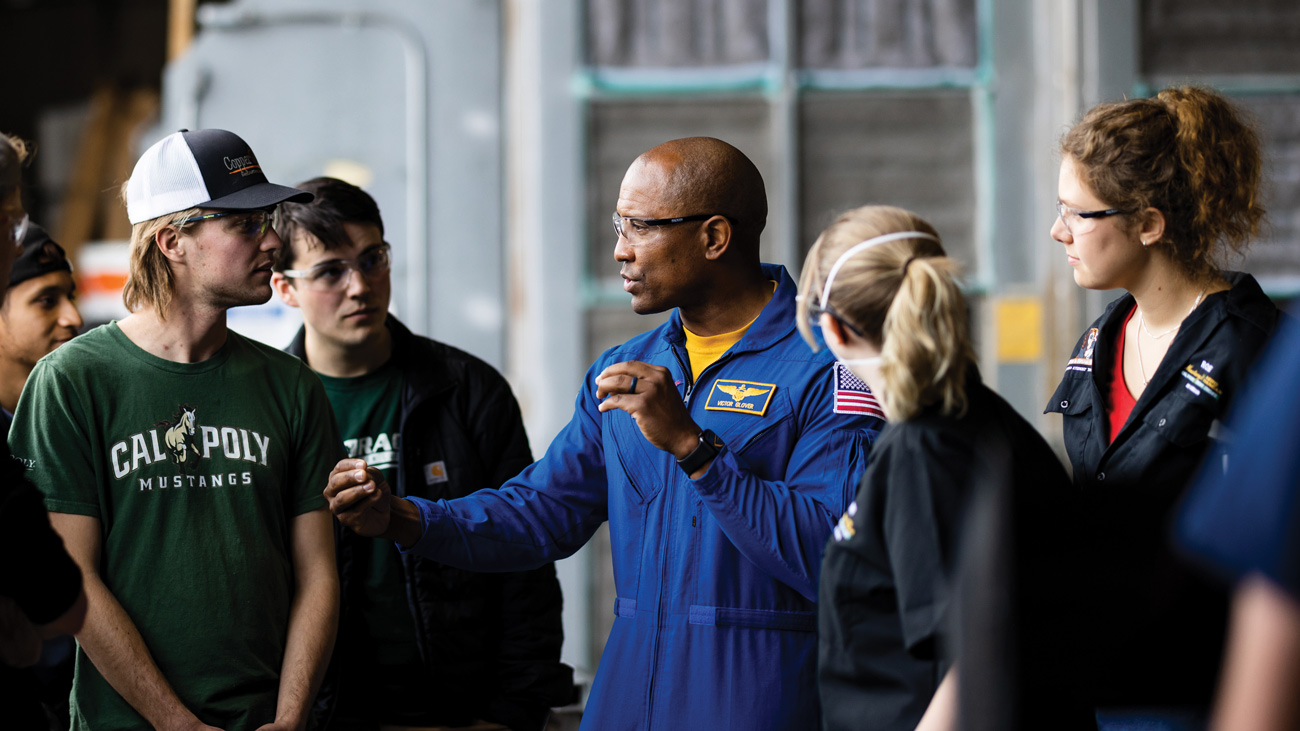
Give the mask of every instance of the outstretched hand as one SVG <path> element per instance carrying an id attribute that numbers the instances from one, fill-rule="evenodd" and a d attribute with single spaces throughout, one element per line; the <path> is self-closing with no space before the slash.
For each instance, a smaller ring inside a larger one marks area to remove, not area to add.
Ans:
<path id="1" fill-rule="evenodd" d="M 630 414 L 647 440 L 657 448 L 671 453 L 679 459 L 689 454 L 696 448 L 701 430 L 688 413 L 668 369 L 638 361 L 628 361 L 610 365 L 596 377 L 597 398 L 602 399 L 598 406 L 599 411 L 604 412 L 618 408 Z"/>
<path id="2" fill-rule="evenodd" d="M 365 461 L 360 459 L 342 459 L 332 470 L 324 494 L 332 514 L 346 527 L 360 535 L 368 537 L 381 537 L 387 532 L 391 518 L 392 492 L 379 469 L 368 467 Z"/>

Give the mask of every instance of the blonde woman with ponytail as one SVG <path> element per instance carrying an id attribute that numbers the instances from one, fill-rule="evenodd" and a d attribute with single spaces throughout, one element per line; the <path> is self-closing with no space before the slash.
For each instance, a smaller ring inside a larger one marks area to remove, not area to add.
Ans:
<path id="1" fill-rule="evenodd" d="M 1251 275 L 1226 269 L 1230 257 L 1243 253 L 1264 219 L 1260 202 L 1261 154 L 1256 134 L 1228 99 L 1205 89 L 1181 87 L 1162 90 L 1157 96 L 1099 105 L 1062 137 L 1057 213 L 1050 235 L 1061 244 L 1077 285 L 1092 290 L 1125 290 L 1085 332 L 1066 363 L 1062 380 L 1046 410 L 1062 414 L 1064 439 L 1092 541 L 1086 546 L 1094 582 L 1086 626 L 1095 649 L 1092 670 L 1101 729 L 1195 730 L 1203 728 L 1221 658 L 1227 614 L 1227 592 L 1187 569 L 1168 545 L 1170 511 L 1220 433 L 1218 427 L 1280 315 Z"/>
<path id="2" fill-rule="evenodd" d="M 825 730 L 908 731 L 919 728 L 952 728 L 956 703 L 951 626 L 954 550 L 974 486 L 986 477 L 977 466 L 990 451 L 1006 455 L 1009 479 L 1045 490 L 1067 491 L 1069 482 L 1059 461 L 1036 431 L 1005 402 L 981 382 L 969 337 L 967 304 L 958 284 L 958 265 L 945 254 L 936 230 L 915 214 L 892 206 L 867 206 L 843 213 L 817 240 L 803 263 L 797 324 L 808 343 L 818 350 L 817 330 L 836 358 L 836 384 L 851 376 L 862 380 L 883 406 L 889 422 L 872 449 L 871 460 L 856 497 L 838 523 L 823 559 L 819 603 L 819 684 Z"/>

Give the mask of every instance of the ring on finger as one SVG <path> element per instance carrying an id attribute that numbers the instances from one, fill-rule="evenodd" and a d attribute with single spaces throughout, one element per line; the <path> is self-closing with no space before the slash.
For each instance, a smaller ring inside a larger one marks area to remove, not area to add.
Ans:
<path id="1" fill-rule="evenodd" d="M 629 394 L 635 394 L 638 380 L 638 376 L 632 376 L 631 384 L 630 385 L 628 391 Z"/>

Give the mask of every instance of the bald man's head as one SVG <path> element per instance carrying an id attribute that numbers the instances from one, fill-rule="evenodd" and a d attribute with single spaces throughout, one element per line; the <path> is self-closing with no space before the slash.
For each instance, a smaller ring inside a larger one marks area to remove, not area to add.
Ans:
<path id="1" fill-rule="evenodd" d="M 738 149 L 723 141 L 707 137 L 689 137 L 666 142 L 645 152 L 637 159 L 637 163 L 658 165 L 664 172 L 665 198 L 679 210 L 689 213 L 709 213 L 724 214 L 733 220 L 738 241 L 757 247 L 758 238 L 766 224 L 767 204 L 765 188 L 761 175 L 754 163 Z"/>

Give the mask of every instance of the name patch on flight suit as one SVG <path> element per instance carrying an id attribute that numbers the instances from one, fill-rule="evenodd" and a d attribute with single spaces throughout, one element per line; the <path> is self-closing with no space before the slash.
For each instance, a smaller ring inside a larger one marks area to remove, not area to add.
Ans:
<path id="1" fill-rule="evenodd" d="M 1084 339 L 1079 351 L 1068 361 L 1066 371 L 1090 372 L 1093 370 L 1093 355 L 1099 332 L 1099 328 L 1091 328 Z"/>
<path id="2" fill-rule="evenodd" d="M 1214 366 L 1202 359 L 1199 370 L 1194 364 L 1187 364 L 1181 374 L 1187 382 L 1183 385 L 1191 392 L 1198 395 L 1202 393 L 1206 394 L 1217 400 L 1222 396 L 1222 390 L 1216 379 L 1209 375 Z"/>
<path id="3" fill-rule="evenodd" d="M 714 382 L 705 406 L 706 410 L 729 411 L 764 416 L 777 387 L 776 384 L 770 384 L 728 379 L 720 379 Z"/>

